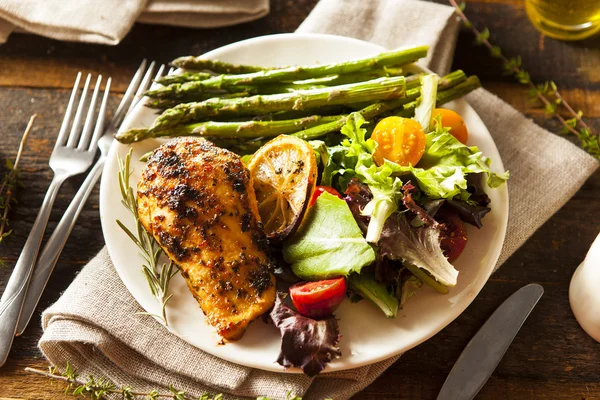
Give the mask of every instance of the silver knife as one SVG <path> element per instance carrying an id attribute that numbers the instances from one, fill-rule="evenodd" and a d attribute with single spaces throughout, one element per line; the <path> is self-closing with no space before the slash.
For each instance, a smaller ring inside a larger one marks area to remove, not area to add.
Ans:
<path id="1" fill-rule="evenodd" d="M 470 341 L 459 357 L 448 376 L 436 400 L 468 400 L 473 399 L 485 384 L 497 366 L 523 324 L 543 294 L 543 287 L 537 284 L 530 284 L 518 290 L 500 305 Z"/>

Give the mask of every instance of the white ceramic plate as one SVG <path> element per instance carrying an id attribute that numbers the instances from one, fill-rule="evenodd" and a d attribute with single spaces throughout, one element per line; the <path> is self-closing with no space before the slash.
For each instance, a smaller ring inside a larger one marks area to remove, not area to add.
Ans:
<path id="1" fill-rule="evenodd" d="M 483 228 L 479 231 L 469 226 L 469 240 L 465 251 L 456 264 L 459 271 L 458 285 L 445 296 L 427 288 L 411 298 L 395 319 L 387 319 L 380 310 L 365 300 L 353 305 L 346 299 L 336 314 L 340 321 L 342 357 L 332 362 L 325 371 L 329 372 L 357 367 L 376 362 L 409 350 L 436 334 L 465 310 L 487 281 L 499 256 L 506 230 L 508 214 L 508 193 L 505 185 L 498 189 L 489 191 L 492 210 L 485 218 Z M 276 328 L 259 320 L 254 322 L 240 341 L 218 345 L 220 339 L 206 322 L 204 316 L 186 286 L 182 277 L 178 275 L 171 281 L 170 292 L 174 294 L 167 307 L 169 331 L 204 351 L 231 362 L 270 371 L 284 371 L 275 361 L 279 353 L 280 337 Z M 333 62 L 376 54 L 384 50 L 380 46 L 353 39 L 328 35 L 282 34 L 251 39 L 229 45 L 208 53 L 207 57 L 237 63 L 271 66 Z M 124 157 L 130 147 L 116 142 L 111 149 L 101 182 L 100 210 L 104 235 L 109 252 L 117 271 L 127 288 L 143 308 L 150 313 L 159 313 L 160 306 L 150 292 L 141 268 L 141 260 L 134 245 L 115 223 L 116 219 L 120 219 L 133 229 L 132 217 L 120 203 L 117 155 Z M 465 119 L 470 135 L 470 144 L 476 145 L 493 160 L 493 168 L 498 172 L 505 171 L 497 149 L 487 129 L 475 111 L 462 99 L 450 105 Z M 150 125 L 155 117 L 155 111 L 139 105 L 123 125 L 123 129 Z M 133 160 L 158 146 L 161 142 L 157 140 L 148 140 L 133 146 Z M 133 161 L 132 185 L 137 184 L 144 163 Z M 150 318 L 146 316 L 132 316 L 132 318 Z M 293 368 L 287 372 L 300 372 Z"/>

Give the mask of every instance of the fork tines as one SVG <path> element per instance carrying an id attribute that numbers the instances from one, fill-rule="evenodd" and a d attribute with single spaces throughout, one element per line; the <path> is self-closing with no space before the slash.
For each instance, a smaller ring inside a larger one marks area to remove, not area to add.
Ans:
<path id="1" fill-rule="evenodd" d="M 106 80 L 104 92 L 98 111 L 97 102 L 100 92 L 102 81 L 101 74 L 97 77 L 93 92 L 88 102 L 87 98 L 90 87 L 92 75 L 88 74 L 85 81 L 83 89 L 79 89 L 82 73 L 79 71 L 74 85 L 56 143 L 55 147 L 59 147 L 76 148 L 83 151 L 96 151 L 97 142 L 103 131 L 105 113 L 111 85 L 111 77 Z M 78 100 L 78 105 L 73 119 L 72 117 L 74 106 Z M 84 124 L 83 118 L 84 112 L 86 106 L 88 108 Z M 97 112 L 98 118 L 93 118 Z M 70 134 L 67 133 L 70 126 Z M 96 122 L 95 127 L 93 127 L 95 120 Z"/>

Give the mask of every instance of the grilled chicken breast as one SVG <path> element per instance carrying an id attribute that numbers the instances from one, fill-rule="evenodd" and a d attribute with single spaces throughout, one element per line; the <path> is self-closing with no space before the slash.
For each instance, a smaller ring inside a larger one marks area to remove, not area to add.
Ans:
<path id="1" fill-rule="evenodd" d="M 272 264 L 266 252 L 266 240 L 259 218 L 255 195 L 249 173 L 239 157 L 233 153 L 215 146 L 205 139 L 187 137 L 171 140 L 155 150 L 146 167 L 138 184 L 138 213 L 144 227 L 152 234 L 168 256 L 179 268 L 188 286 L 210 323 L 224 339 L 235 340 L 241 338 L 250 322 L 271 308 L 275 299 L 275 281 L 272 271 Z"/>

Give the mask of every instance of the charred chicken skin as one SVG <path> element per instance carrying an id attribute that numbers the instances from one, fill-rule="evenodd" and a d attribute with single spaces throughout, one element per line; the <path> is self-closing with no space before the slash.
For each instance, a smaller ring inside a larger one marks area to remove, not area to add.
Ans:
<path id="1" fill-rule="evenodd" d="M 200 138 L 183 137 L 169 141 L 155 150 L 146 167 L 138 184 L 138 211 L 142 224 L 152 234 L 168 256 L 179 268 L 188 286 L 210 323 L 224 339 L 233 340 L 241 338 L 250 322 L 266 312 L 273 306 L 275 299 L 275 280 L 271 271 L 273 266 L 267 253 L 265 236 L 259 218 L 254 190 L 248 170 L 237 155 Z"/>

